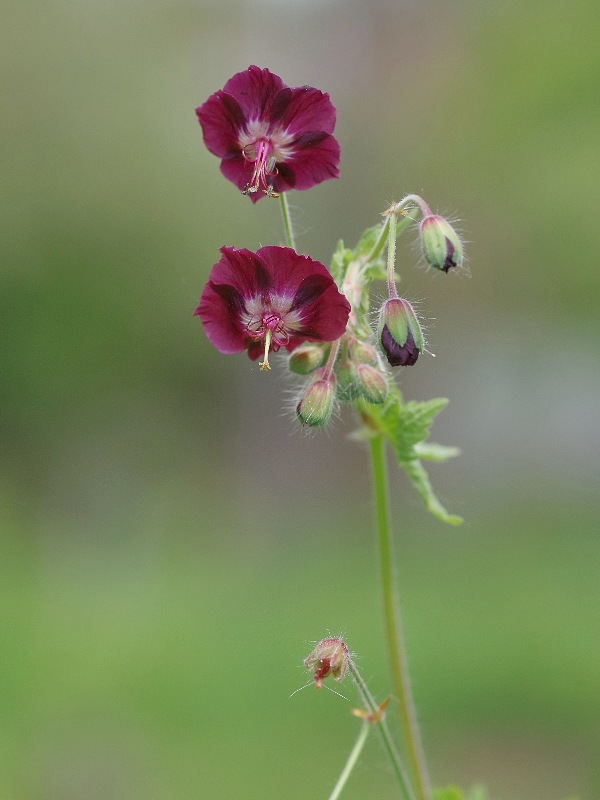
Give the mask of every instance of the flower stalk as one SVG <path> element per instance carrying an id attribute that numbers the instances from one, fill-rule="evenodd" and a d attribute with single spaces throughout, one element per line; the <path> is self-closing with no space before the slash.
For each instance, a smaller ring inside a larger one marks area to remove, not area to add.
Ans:
<path id="1" fill-rule="evenodd" d="M 350 776 L 352 771 L 356 765 L 367 739 L 370 729 L 370 724 L 366 719 L 362 724 L 356 741 L 351 751 L 344 767 L 328 799 L 329 800 L 337 800 L 341 793 Z"/>
<path id="2" fill-rule="evenodd" d="M 399 784 L 405 800 L 415 800 L 415 796 L 396 748 L 381 707 L 375 701 L 352 659 L 350 659 L 348 667 L 363 702 L 370 715 L 372 722 L 377 725 L 385 749 Z"/>
<path id="3" fill-rule="evenodd" d="M 405 741 L 407 754 L 416 789 L 417 800 L 431 800 L 431 791 L 429 777 L 416 716 L 408 672 L 406 655 L 401 623 L 401 618 L 393 562 L 393 551 L 390 526 L 389 495 L 385 454 L 385 443 L 381 434 L 370 438 L 370 448 L 376 516 L 379 543 L 380 563 L 385 625 L 392 677 L 399 704 L 400 720 Z"/>
<path id="4" fill-rule="evenodd" d="M 395 213 L 389 215 L 388 224 L 388 242 L 387 265 L 387 279 L 388 293 L 390 298 L 394 298 L 398 297 L 396 286 L 396 275 L 395 270 L 397 227 L 397 217 Z"/>
<path id="5" fill-rule="evenodd" d="M 283 192 L 279 195 L 280 201 L 285 234 L 285 239 L 287 246 L 295 250 L 296 250 L 296 242 L 292 224 L 288 200 L 286 192 Z"/>

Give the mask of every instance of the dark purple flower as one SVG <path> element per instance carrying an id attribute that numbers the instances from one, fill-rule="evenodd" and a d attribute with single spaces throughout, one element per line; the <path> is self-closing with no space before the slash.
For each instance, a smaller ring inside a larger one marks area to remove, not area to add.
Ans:
<path id="1" fill-rule="evenodd" d="M 249 359 L 255 360 L 264 352 L 264 359 L 259 365 L 263 370 L 270 369 L 268 353 L 284 347 L 290 352 L 304 341 L 334 341 L 345 332 L 350 306 L 324 265 L 285 247 L 266 246 L 254 253 L 246 249 L 222 247 L 220 260 L 213 267 L 197 308 L 194 313 L 201 317 L 207 337 L 220 352 L 230 354 L 248 350 Z"/>
<path id="2" fill-rule="evenodd" d="M 385 301 L 381 309 L 379 318 L 378 335 L 381 346 L 384 351 L 391 366 L 401 366 L 414 365 L 424 348 L 424 341 L 422 331 L 418 320 L 413 308 L 407 300 L 397 297 L 392 297 Z"/>
<path id="3" fill-rule="evenodd" d="M 221 172 L 255 202 L 265 193 L 271 196 L 292 189 L 305 190 L 329 178 L 337 178 L 340 150 L 337 140 L 331 135 L 335 126 L 336 112 L 327 94 L 308 86 L 291 89 L 267 69 L 251 66 L 246 70 L 236 74 L 218 91 L 196 110 L 207 148 L 221 159 Z"/>

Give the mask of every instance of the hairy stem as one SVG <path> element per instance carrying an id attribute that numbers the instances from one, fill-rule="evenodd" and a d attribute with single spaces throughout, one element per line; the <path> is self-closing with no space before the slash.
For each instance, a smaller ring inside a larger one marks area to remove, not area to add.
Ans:
<path id="1" fill-rule="evenodd" d="M 428 773 L 415 712 L 408 672 L 393 560 L 393 552 L 390 527 L 389 494 L 387 472 L 385 442 L 382 435 L 377 435 L 370 439 L 370 446 L 377 525 L 378 531 L 385 624 L 393 682 L 399 703 L 399 713 L 406 746 L 406 750 L 415 783 L 417 800 L 431 800 L 431 792 Z"/>
<path id="2" fill-rule="evenodd" d="M 384 746 L 401 788 L 405 800 L 415 800 L 414 794 L 395 746 L 384 715 L 375 701 L 352 659 L 350 659 L 348 667 L 354 680 L 364 705 L 377 724 Z"/>
<path id="3" fill-rule="evenodd" d="M 388 293 L 390 298 L 397 298 L 395 266 L 396 250 L 396 238 L 397 218 L 395 214 L 391 214 L 389 218 L 388 252 L 387 257 L 387 277 Z"/>

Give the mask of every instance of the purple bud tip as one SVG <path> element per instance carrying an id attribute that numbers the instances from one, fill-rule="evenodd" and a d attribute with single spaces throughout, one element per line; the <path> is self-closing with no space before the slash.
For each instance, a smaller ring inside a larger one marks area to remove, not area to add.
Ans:
<path id="1" fill-rule="evenodd" d="M 428 265 L 446 273 L 452 268 L 460 267 L 463 262 L 463 249 L 461 239 L 455 230 L 445 218 L 438 215 L 430 214 L 422 220 L 420 225 L 423 253 Z"/>

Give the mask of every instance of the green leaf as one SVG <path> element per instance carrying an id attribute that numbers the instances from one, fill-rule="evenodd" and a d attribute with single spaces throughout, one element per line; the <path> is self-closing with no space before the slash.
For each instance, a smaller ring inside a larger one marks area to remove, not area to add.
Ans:
<path id="1" fill-rule="evenodd" d="M 376 280 L 385 281 L 387 278 L 387 273 L 385 263 L 380 259 L 372 262 L 365 271 L 366 278 L 369 283 Z"/>
<path id="2" fill-rule="evenodd" d="M 410 401 L 402 404 L 401 394 L 397 391 L 392 393 L 382 410 L 370 410 L 369 414 L 376 423 L 378 428 L 389 440 L 396 456 L 399 466 L 403 468 L 428 511 L 445 523 L 452 525 L 460 525 L 463 521 L 461 517 L 449 513 L 436 496 L 432 487 L 427 473 L 420 461 L 420 457 L 433 461 L 442 461 L 458 454 L 457 448 L 444 447 L 436 444 L 424 444 L 435 416 L 447 405 L 448 399 L 438 398 L 423 402 Z"/>
<path id="3" fill-rule="evenodd" d="M 369 257 L 378 240 L 382 230 L 382 224 L 378 224 L 365 230 L 362 235 L 352 254 L 352 259 L 360 258 L 365 259 Z"/>
<path id="4" fill-rule="evenodd" d="M 401 464 L 407 475 L 423 502 L 427 510 L 442 521 L 450 525 L 457 526 L 461 524 L 464 520 L 458 515 L 452 515 L 448 512 L 435 495 L 426 471 L 420 461 L 416 460 L 408 461 Z"/>
<path id="5" fill-rule="evenodd" d="M 414 449 L 415 445 L 427 439 L 430 428 L 436 415 L 447 406 L 448 402 L 447 398 L 436 398 L 425 402 L 410 401 L 404 404 L 397 403 L 396 405 L 390 406 L 385 415 L 384 422 L 386 432 L 397 458 L 401 465 L 406 461 L 414 460 L 417 456 Z"/>
<path id="6" fill-rule="evenodd" d="M 425 461 L 440 462 L 444 462 L 451 458 L 459 456 L 461 452 L 458 447 L 450 447 L 434 443 L 418 442 L 413 448 L 415 453 L 418 458 Z"/>
<path id="7" fill-rule="evenodd" d="M 339 240 L 330 265 L 330 271 L 338 287 L 340 287 L 345 276 L 348 265 L 352 257 L 352 251 L 344 247 L 343 240 Z"/>

